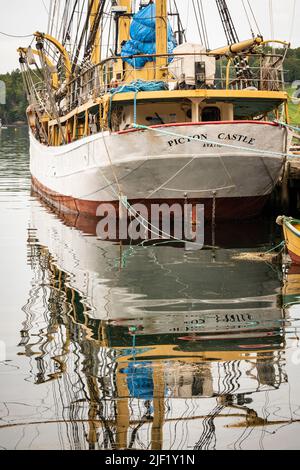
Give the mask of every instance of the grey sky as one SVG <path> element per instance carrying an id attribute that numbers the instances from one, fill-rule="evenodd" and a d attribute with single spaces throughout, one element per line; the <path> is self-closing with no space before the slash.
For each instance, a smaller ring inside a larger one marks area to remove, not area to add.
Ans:
<path id="1" fill-rule="evenodd" d="M 46 31 L 47 19 L 46 7 L 50 5 L 50 0 L 0 0 L 2 6 L 0 19 L 0 31 L 11 34 L 22 35 L 29 34 L 37 30 Z M 274 10 L 274 23 L 276 39 L 292 40 L 292 47 L 300 47 L 300 29 L 297 25 L 300 14 L 300 0 L 296 0 L 296 9 L 293 33 L 290 38 L 294 0 L 273 0 Z M 8 38 L 0 35 L 0 74 L 18 67 L 18 61 L 16 50 L 19 45 L 28 45 L 31 38 Z M 205 11 L 211 48 L 222 46 L 226 42 L 217 12 L 214 0 L 203 0 Z M 241 40 L 251 37 L 245 13 L 242 7 L 242 0 L 227 0 L 239 35 Z M 270 39 L 271 33 L 269 7 L 269 0 L 250 0 L 258 21 L 261 30 L 265 38 Z M 193 19 L 192 0 L 177 0 L 178 7 L 183 11 L 183 23 L 188 26 L 188 39 L 194 42 L 199 42 L 196 25 Z"/>

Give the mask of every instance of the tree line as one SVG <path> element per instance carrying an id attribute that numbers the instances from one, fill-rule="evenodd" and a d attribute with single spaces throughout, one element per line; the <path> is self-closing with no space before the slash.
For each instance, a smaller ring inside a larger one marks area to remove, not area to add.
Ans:
<path id="1" fill-rule="evenodd" d="M 0 75 L 0 81 L 4 82 L 6 90 L 6 97 L 5 104 L 0 104 L 0 117 L 5 124 L 12 124 L 17 122 L 22 121 L 26 122 L 26 109 L 28 104 L 24 88 L 22 76 L 21 72 L 17 68 L 17 70 L 4 74 Z"/>

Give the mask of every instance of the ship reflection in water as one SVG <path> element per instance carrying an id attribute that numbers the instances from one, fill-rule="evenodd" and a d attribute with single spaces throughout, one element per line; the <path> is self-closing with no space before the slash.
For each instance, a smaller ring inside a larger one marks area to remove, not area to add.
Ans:
<path id="1" fill-rule="evenodd" d="M 32 218 L 28 234 L 28 259 L 32 268 L 33 280 L 27 303 L 24 307 L 24 320 L 21 330 L 20 353 L 26 363 L 26 380 L 44 388 L 44 397 L 31 423 L 27 423 L 27 434 L 31 429 L 34 448 L 90 449 L 218 449 L 275 448 L 288 446 L 287 435 L 292 448 L 297 442 L 290 438 L 291 430 L 299 421 L 299 407 L 291 393 L 289 369 L 296 366 L 288 356 L 293 353 L 293 342 L 297 336 L 297 311 L 290 316 L 291 304 L 297 303 L 300 292 L 300 274 L 291 274 L 293 281 L 291 288 L 288 272 L 283 273 L 280 266 L 268 262 L 239 259 L 239 253 L 256 251 L 254 226 L 261 244 L 267 246 L 271 242 L 269 227 L 262 223 L 239 226 L 240 231 L 219 228 L 216 234 L 216 243 L 225 248 L 186 252 L 182 248 L 164 246 L 136 247 L 98 240 L 87 220 L 73 220 L 70 215 L 63 220 L 33 199 Z M 22 438 L 20 431 L 12 426 L 5 432 L 16 433 L 10 440 Z"/>

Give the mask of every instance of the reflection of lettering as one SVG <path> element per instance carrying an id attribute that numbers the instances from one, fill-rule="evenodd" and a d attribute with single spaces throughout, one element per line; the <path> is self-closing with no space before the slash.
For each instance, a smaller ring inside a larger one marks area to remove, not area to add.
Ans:
<path id="1" fill-rule="evenodd" d="M 204 142 L 209 139 L 207 134 L 197 134 L 193 136 L 181 137 L 168 141 L 169 147 L 173 147 L 178 145 L 182 145 L 196 140 L 203 141 L 203 147 L 219 147 L 218 143 L 214 143 Z M 217 137 L 218 140 L 239 143 L 244 143 L 250 145 L 254 145 L 256 139 L 242 134 L 236 134 L 220 133 Z M 213 140 L 215 139 L 210 139 Z"/>
<path id="2" fill-rule="evenodd" d="M 253 319 L 251 315 L 247 313 L 248 314 L 242 313 L 238 313 L 240 314 L 216 314 L 216 322 L 218 323 L 223 321 L 228 322 L 243 322 L 252 321 Z"/>
<path id="3" fill-rule="evenodd" d="M 252 318 L 250 314 L 232 314 L 230 315 L 226 314 L 225 317 L 225 321 L 228 322 L 242 322 L 251 321 L 252 319 Z"/>

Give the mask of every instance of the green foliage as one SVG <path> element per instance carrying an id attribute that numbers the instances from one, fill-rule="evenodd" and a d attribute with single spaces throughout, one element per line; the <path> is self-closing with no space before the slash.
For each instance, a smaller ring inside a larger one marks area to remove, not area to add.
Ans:
<path id="1" fill-rule="evenodd" d="M 22 76 L 20 70 L 16 70 L 12 72 L 0 75 L 0 79 L 5 83 L 6 87 L 6 104 L 0 104 L 0 116 L 4 124 L 10 124 L 14 123 L 18 121 L 26 121 L 26 114 L 25 112 L 28 105 L 24 88 Z"/>
<path id="2" fill-rule="evenodd" d="M 285 78 L 287 82 L 292 82 L 295 80 L 300 80 L 300 48 L 295 48 L 297 49 L 290 49 L 287 54 L 284 67 L 286 71 L 286 75 Z"/>
<path id="3" fill-rule="evenodd" d="M 300 105 L 298 104 L 294 104 L 291 99 L 289 101 L 289 115 L 291 123 L 292 124 L 297 126 L 298 128 L 300 125 Z M 290 98 L 291 98 L 293 94 L 295 91 L 294 89 L 288 88 L 287 91 L 289 94 Z"/>

